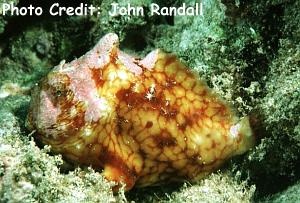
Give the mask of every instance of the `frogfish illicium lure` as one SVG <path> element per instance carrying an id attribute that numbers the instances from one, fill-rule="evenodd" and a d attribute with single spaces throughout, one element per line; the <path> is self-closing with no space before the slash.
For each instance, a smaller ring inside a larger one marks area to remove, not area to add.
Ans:
<path id="1" fill-rule="evenodd" d="M 217 168 L 226 160 L 235 155 L 245 152 L 253 145 L 254 140 L 247 116 L 239 120 L 229 105 L 213 92 L 195 73 L 180 62 L 174 55 L 165 53 L 160 50 L 151 51 L 144 59 L 135 58 L 118 49 L 118 36 L 112 33 L 104 36 L 93 49 L 81 57 L 69 63 L 62 62 L 51 71 L 32 91 L 32 99 L 27 120 L 27 125 L 30 130 L 36 130 L 36 137 L 44 144 L 52 146 L 53 152 L 62 154 L 66 159 L 82 165 L 90 165 L 96 169 L 102 169 L 105 177 L 118 183 L 125 182 L 127 191 L 134 186 L 140 187 L 184 180 L 195 181 L 200 179 Z"/>

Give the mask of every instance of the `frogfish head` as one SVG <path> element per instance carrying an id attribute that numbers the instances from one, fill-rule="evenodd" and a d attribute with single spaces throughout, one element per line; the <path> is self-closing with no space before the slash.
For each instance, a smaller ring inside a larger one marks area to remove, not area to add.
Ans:
<path id="1" fill-rule="evenodd" d="M 77 115 L 77 122 L 81 122 L 78 112 L 74 112 L 73 108 L 81 104 L 73 102 L 74 93 L 69 89 L 69 77 L 59 71 L 52 71 L 36 85 L 32 90 L 32 98 L 27 118 L 26 123 L 27 128 L 31 130 L 35 130 L 39 138 L 44 139 L 58 140 L 63 138 L 61 137 L 68 137 L 76 128 L 73 117 Z"/>

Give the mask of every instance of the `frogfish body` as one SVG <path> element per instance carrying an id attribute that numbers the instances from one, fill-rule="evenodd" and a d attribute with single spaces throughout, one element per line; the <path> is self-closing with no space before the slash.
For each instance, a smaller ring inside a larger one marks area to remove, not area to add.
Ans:
<path id="1" fill-rule="evenodd" d="M 62 62 L 51 71 L 32 91 L 32 99 L 27 121 L 27 125 L 30 130 L 36 130 L 36 137 L 44 144 L 52 146 L 53 151 L 61 154 L 67 159 L 79 164 L 90 165 L 97 169 L 103 169 L 103 174 L 107 179 L 126 184 L 126 190 L 131 189 L 134 185 L 140 187 L 184 180 L 196 181 L 216 169 L 226 160 L 234 155 L 243 153 L 253 145 L 254 138 L 247 117 L 239 120 L 230 107 L 221 99 L 192 71 L 180 62 L 174 55 L 165 53 L 160 50 L 151 51 L 144 59 L 134 58 L 119 50 L 118 45 L 118 37 L 112 33 L 104 36 L 93 49 L 80 58 L 68 63 Z"/>

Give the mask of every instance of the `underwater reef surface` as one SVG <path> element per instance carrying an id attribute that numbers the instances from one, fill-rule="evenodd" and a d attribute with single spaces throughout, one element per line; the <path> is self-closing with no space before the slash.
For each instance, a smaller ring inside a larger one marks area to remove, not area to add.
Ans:
<path id="1" fill-rule="evenodd" d="M 257 1 L 227 0 L 203 0 L 204 8 L 204 16 L 149 16 L 110 16 L 108 12 L 113 0 L 88 0 L 87 3 L 101 6 L 103 12 L 98 16 L 68 16 L 54 17 L 46 14 L 39 17 L 21 16 L 0 16 L 0 202 L 75 202 L 161 202 L 299 202 L 300 160 L 300 53 L 300 2 L 296 0 Z M 204 78 L 209 86 L 234 106 L 240 116 L 249 115 L 257 140 L 256 146 L 244 155 L 234 158 L 221 169 L 195 184 L 187 183 L 135 189 L 126 193 L 122 190 L 115 194 L 112 192 L 113 184 L 105 180 L 99 171 L 88 168 L 73 169 L 72 165 L 65 163 L 59 155 L 53 155 L 48 147 L 42 147 L 36 143 L 31 132 L 25 129 L 25 122 L 30 100 L 30 89 L 57 64 L 62 60 L 70 61 L 82 55 L 94 45 L 107 32 L 113 32 L 119 35 L 121 49 L 133 55 L 143 56 L 157 47 L 175 53 L 180 59 L 199 73 L 199 77 Z M 156 3 L 162 6 L 180 6 L 183 2 L 192 5 L 195 1 L 171 0 L 167 1 L 157 0 L 131 0 L 131 5 L 143 6 L 148 11 L 150 3 Z M 46 11 L 55 1 L 49 1 L 38 4 Z M 61 1 L 62 5 L 77 6 L 81 1 Z M 27 6 L 31 2 L 15 0 L 17 6 Z M 119 3 L 125 5 L 130 1 L 124 0 Z M 8 1 L 0 0 L 0 5 Z"/>

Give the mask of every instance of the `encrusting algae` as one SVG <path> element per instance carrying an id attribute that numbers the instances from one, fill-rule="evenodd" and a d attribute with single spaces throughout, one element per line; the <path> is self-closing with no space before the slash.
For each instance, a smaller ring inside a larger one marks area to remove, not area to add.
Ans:
<path id="1" fill-rule="evenodd" d="M 118 37 L 114 34 L 106 34 L 93 49 L 83 56 L 69 63 L 63 62 L 54 68 L 34 89 L 32 93 L 32 101 L 27 121 L 27 125 L 30 130 L 36 130 L 36 138 L 45 144 L 51 145 L 54 152 L 62 154 L 66 159 L 80 164 L 91 165 L 95 168 L 104 169 L 103 174 L 109 180 L 125 183 L 127 191 L 134 186 L 141 187 L 160 184 L 173 181 L 187 180 L 194 181 L 198 180 L 217 168 L 226 160 L 234 155 L 241 154 L 250 148 L 255 143 L 247 116 L 239 121 L 229 106 L 209 89 L 191 70 L 186 67 L 173 55 L 157 50 L 151 52 L 142 60 L 130 56 L 118 49 Z"/>

